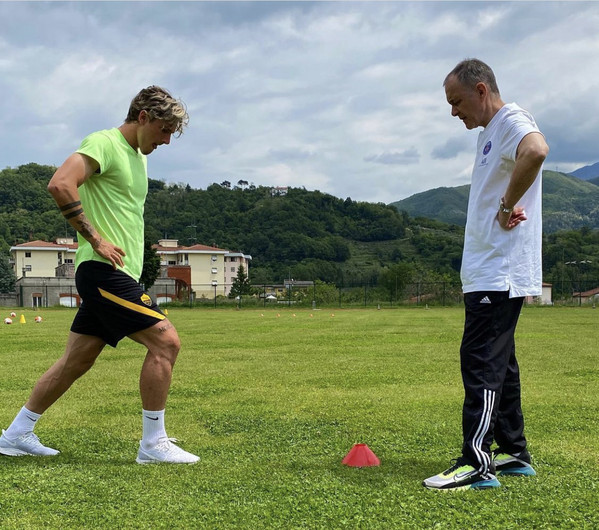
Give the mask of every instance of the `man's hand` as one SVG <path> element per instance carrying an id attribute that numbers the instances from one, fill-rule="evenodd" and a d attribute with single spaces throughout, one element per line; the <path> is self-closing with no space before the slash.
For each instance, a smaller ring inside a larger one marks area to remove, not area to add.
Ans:
<path id="1" fill-rule="evenodd" d="M 116 246 L 102 238 L 99 238 L 99 240 L 93 242 L 92 246 L 95 252 L 102 257 L 109 260 L 116 271 L 117 265 L 123 268 L 124 264 L 122 258 L 126 255 L 124 251 L 119 247 Z"/>
<path id="2" fill-rule="evenodd" d="M 501 227 L 506 230 L 511 230 L 523 221 L 527 219 L 523 207 L 515 207 L 512 212 L 504 212 L 500 210 L 497 214 L 497 219 Z"/>

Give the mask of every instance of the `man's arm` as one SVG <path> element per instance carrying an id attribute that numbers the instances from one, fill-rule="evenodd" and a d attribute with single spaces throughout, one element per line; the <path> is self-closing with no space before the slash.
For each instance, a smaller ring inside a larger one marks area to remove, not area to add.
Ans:
<path id="1" fill-rule="evenodd" d="M 537 132 L 533 132 L 524 136 L 517 148 L 516 161 L 509 184 L 506 190 L 502 201 L 505 208 L 514 210 L 507 212 L 500 210 L 497 215 L 499 224 L 505 229 L 510 230 L 526 219 L 523 208 L 517 206 L 518 202 L 534 182 L 543 163 L 549 151 L 549 148 L 542 134 Z"/>
<path id="2" fill-rule="evenodd" d="M 126 255 L 123 250 L 102 238 L 87 218 L 82 208 L 78 188 L 95 173 L 100 166 L 94 159 L 79 153 L 73 153 L 55 173 L 48 184 L 48 190 L 53 197 L 65 218 L 76 231 L 89 242 L 96 253 L 109 260 L 116 270 L 117 265 L 123 266 L 122 257 Z"/>

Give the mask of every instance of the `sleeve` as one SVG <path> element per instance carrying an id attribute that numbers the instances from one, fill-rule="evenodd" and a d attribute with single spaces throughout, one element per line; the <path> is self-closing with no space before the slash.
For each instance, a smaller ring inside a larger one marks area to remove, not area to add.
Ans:
<path id="1" fill-rule="evenodd" d="M 512 160 L 516 159 L 517 148 L 524 137 L 531 132 L 540 132 L 531 114 L 521 109 L 520 110 L 509 114 L 506 119 L 505 130 L 502 140 L 503 149 L 502 150 L 506 157 Z"/>
<path id="2" fill-rule="evenodd" d="M 76 152 L 88 156 L 96 161 L 100 167 L 100 173 L 104 173 L 110 165 L 112 160 L 111 157 L 112 150 L 110 137 L 102 131 L 99 131 L 91 134 L 84 138 Z"/>

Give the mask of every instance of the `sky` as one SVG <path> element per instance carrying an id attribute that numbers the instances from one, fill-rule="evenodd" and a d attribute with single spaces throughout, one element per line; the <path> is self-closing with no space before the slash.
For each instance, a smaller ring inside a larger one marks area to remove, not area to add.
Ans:
<path id="1" fill-rule="evenodd" d="M 351 1 L 317 2 L 176 2 L 10 2 L 0 1 L 0 116 L 0 168 L 14 167 L 31 162 L 59 166 L 90 132 L 122 125 L 132 98 L 142 88 L 156 83 L 186 103 L 191 122 L 182 136 L 148 156 L 148 177 L 202 189 L 214 183 L 246 181 L 255 185 L 301 187 L 359 201 L 390 203 L 439 186 L 451 187 L 469 183 L 478 130 L 468 131 L 451 113 L 442 84 L 447 73 L 463 58 L 477 57 L 493 67 L 504 102 L 516 102 L 533 114 L 551 149 L 544 169 L 569 172 L 599 160 L 599 2 Z"/>

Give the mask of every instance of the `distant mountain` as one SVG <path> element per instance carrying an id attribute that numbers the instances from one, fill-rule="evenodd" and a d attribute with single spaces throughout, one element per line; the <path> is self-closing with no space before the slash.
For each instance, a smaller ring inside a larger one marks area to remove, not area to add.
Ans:
<path id="1" fill-rule="evenodd" d="M 599 178 L 599 161 L 597 163 L 580 168 L 570 173 L 570 175 L 574 176 L 580 179 L 588 181 L 589 180 Z"/>
<path id="2" fill-rule="evenodd" d="M 594 182 L 587 182 L 567 174 L 545 170 L 543 174 L 543 224 L 545 233 L 552 233 L 564 229 L 575 229 L 585 226 L 599 229 L 599 185 Z M 390 204 L 399 210 L 407 212 L 411 217 L 426 217 L 446 223 L 464 226 L 466 219 L 469 185 L 450 188 L 436 188 Z"/>
<path id="3" fill-rule="evenodd" d="M 465 226 L 470 185 L 463 185 L 456 187 L 440 187 L 416 194 L 398 202 L 390 203 L 400 211 L 406 211 L 411 217 L 423 217 L 461 226 Z"/>
<path id="4" fill-rule="evenodd" d="M 587 181 L 588 182 L 596 185 L 599 186 L 599 177 L 597 177 Z"/>

